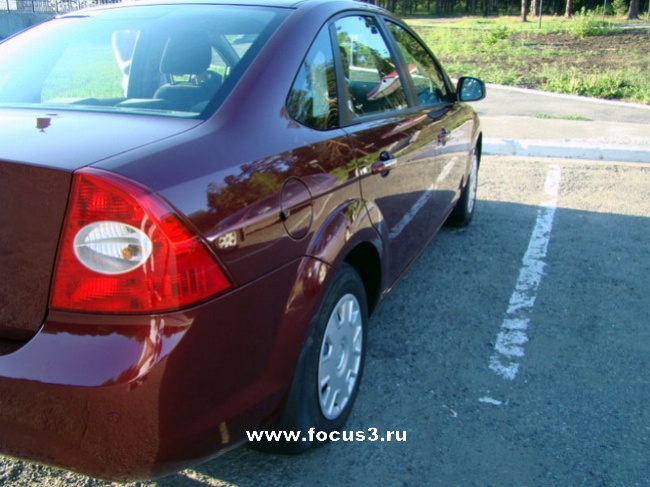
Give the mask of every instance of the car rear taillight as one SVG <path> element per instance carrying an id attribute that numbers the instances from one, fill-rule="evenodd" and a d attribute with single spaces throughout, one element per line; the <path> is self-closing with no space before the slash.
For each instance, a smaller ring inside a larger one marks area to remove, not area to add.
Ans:
<path id="1" fill-rule="evenodd" d="M 85 168 L 74 174 L 69 205 L 54 273 L 51 307 L 62 310 L 117 313 L 153 313 L 175 310 L 192 305 L 231 288 L 231 283 L 203 241 L 163 199 L 147 188 L 131 180 L 106 171 Z"/>

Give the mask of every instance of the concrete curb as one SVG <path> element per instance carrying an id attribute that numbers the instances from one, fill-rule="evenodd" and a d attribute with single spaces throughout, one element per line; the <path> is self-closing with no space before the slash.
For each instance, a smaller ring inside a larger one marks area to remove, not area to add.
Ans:
<path id="1" fill-rule="evenodd" d="M 535 157 L 544 157 L 627 162 L 650 163 L 650 148 L 639 146 L 618 146 L 592 145 L 581 143 L 562 142 L 564 143 L 535 140 L 489 139 L 484 140 L 482 154 L 493 155 Z"/>

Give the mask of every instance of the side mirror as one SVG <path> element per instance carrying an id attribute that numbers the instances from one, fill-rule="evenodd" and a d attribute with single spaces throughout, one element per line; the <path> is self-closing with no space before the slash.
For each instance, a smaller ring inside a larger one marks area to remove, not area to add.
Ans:
<path id="1" fill-rule="evenodd" d="M 457 92 L 458 100 L 464 102 L 469 102 L 482 100 L 486 95 L 486 90 L 485 83 L 479 79 L 471 77 L 462 77 L 458 80 L 457 87 Z"/>

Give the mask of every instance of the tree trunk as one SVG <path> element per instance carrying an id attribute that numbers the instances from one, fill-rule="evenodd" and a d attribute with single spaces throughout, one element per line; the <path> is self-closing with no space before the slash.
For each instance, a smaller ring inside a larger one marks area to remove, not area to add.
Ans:
<path id="1" fill-rule="evenodd" d="M 635 20 L 639 18 L 638 16 L 639 4 L 639 0 L 631 0 L 630 2 L 630 6 L 627 19 L 630 20 Z"/>
<path id="2" fill-rule="evenodd" d="M 572 16 L 573 14 L 573 10 L 574 4 L 573 0 L 567 0 L 566 3 L 565 17 L 568 18 Z"/>
<path id="3" fill-rule="evenodd" d="M 532 12 L 533 16 L 538 17 L 539 15 L 539 0 L 533 0 L 532 3 Z"/>
<path id="4" fill-rule="evenodd" d="M 526 22 L 528 21 L 527 17 L 530 9 L 530 0 L 522 0 L 521 19 L 522 22 Z"/>

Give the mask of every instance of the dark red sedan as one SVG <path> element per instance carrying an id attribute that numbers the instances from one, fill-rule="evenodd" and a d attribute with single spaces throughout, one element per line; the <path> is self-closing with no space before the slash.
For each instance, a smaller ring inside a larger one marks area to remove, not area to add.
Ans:
<path id="1" fill-rule="evenodd" d="M 0 452 L 98 477 L 123 480 L 159 476 L 198 462 L 246 440 L 246 431 L 266 429 L 329 432 L 340 429 L 350 413 L 362 377 L 369 315 L 442 224 L 467 225 L 474 211 L 482 135 L 477 115 L 463 102 L 482 99 L 486 89 L 480 80 L 462 77 L 455 87 L 428 49 L 410 29 L 386 11 L 355 1 L 190 1 L 118 4 L 66 14 L 0 43 Z M 273 451 L 301 451 L 310 441 L 258 444 Z"/>

